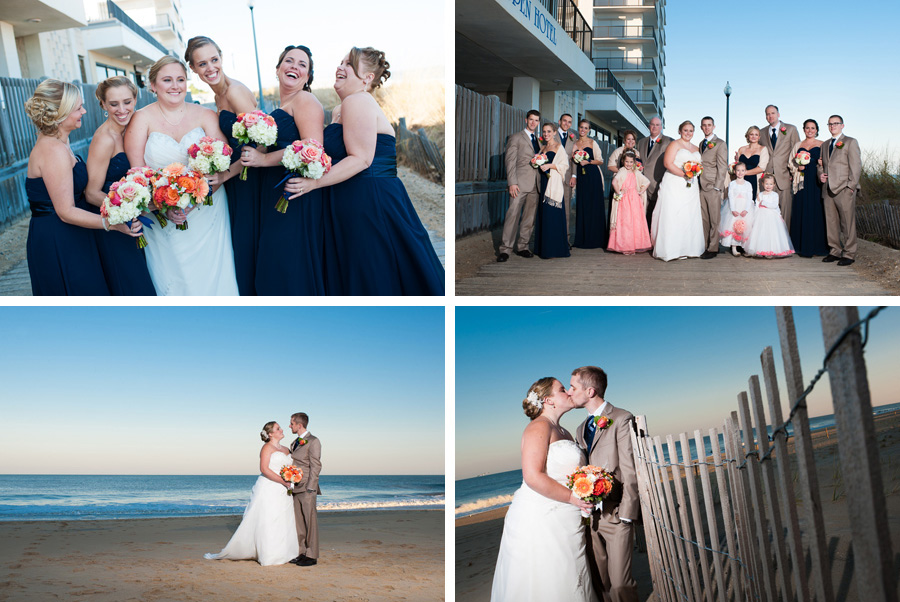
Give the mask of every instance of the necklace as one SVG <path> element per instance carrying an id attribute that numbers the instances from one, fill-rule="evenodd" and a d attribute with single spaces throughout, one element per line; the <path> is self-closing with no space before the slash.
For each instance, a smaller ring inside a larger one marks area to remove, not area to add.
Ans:
<path id="1" fill-rule="evenodd" d="M 175 123 L 169 120 L 165 113 L 162 109 L 158 102 L 157 107 L 164 118 L 169 124 L 173 126 L 177 126 L 180 124 L 184 117 L 185 112 L 183 106 L 181 112 L 181 118 Z"/>

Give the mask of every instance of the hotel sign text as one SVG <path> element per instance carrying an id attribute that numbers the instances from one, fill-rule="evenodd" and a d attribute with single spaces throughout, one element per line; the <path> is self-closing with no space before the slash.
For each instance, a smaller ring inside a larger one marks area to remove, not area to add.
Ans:
<path id="1" fill-rule="evenodd" d="M 555 46 L 556 44 L 556 28 L 548 17 L 543 12 L 539 10 L 537 4 L 532 8 L 532 0 L 511 0 L 513 7 L 518 8 L 519 12 L 529 21 L 538 32 L 545 37 Z"/>

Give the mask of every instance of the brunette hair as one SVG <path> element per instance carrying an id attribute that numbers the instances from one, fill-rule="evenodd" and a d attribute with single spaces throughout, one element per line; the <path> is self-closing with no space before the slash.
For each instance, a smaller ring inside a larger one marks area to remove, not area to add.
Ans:
<path id="1" fill-rule="evenodd" d="M 308 428 L 309 419 L 308 414 L 300 412 L 298 413 L 294 413 L 291 417 L 291 421 L 296 422 L 302 424 L 304 428 Z"/>
<path id="2" fill-rule="evenodd" d="M 193 68 L 193 53 L 200 48 L 207 45 L 214 45 L 221 59 L 222 49 L 210 38 L 206 36 L 196 36 L 189 39 L 186 48 L 184 56 L 185 62 Z"/>
<path id="3" fill-rule="evenodd" d="M 526 119 L 532 116 L 536 116 L 540 118 L 541 115 L 539 111 L 533 109 L 528 111 L 526 115 Z"/>
<path id="4" fill-rule="evenodd" d="M 618 160 L 618 168 L 624 168 L 624 162 L 626 157 L 631 157 L 636 163 L 638 160 L 637 153 L 633 150 L 630 149 L 623 152 L 620 156 Z"/>
<path id="5" fill-rule="evenodd" d="M 581 381 L 585 388 L 593 388 L 600 398 L 604 398 L 607 385 L 607 375 L 601 368 L 594 366 L 585 366 L 575 369 L 572 373 L 573 376 L 577 376 Z"/>
<path id="6" fill-rule="evenodd" d="M 541 402 L 552 393 L 553 383 L 557 380 L 553 377 L 544 377 L 532 384 L 528 389 L 528 393 L 534 392 Z M 523 410 L 528 417 L 533 420 L 542 414 L 543 408 L 534 405 L 527 398 L 522 401 Z"/>
<path id="7" fill-rule="evenodd" d="M 303 90 L 310 91 L 311 84 L 314 80 L 314 63 L 311 51 L 307 46 L 301 45 L 288 45 L 280 54 L 276 65 L 276 69 L 279 67 L 288 53 L 293 50 L 298 49 L 305 53 L 309 58 L 308 77 L 307 82 L 303 85 Z"/>
<path id="8" fill-rule="evenodd" d="M 805 129 L 805 127 L 808 123 L 812 123 L 816 128 L 816 133 L 818 134 L 820 128 L 816 120 L 812 119 L 808 119 L 803 122 L 803 126 Z"/>
<path id="9" fill-rule="evenodd" d="M 633 137 L 636 143 L 638 139 L 636 132 L 633 130 L 629 129 L 624 132 L 623 137 L 623 144 L 629 135 Z"/>
<path id="10" fill-rule="evenodd" d="M 775 179 L 774 174 L 766 174 L 761 178 L 760 183 L 760 185 L 764 184 L 767 180 L 772 180 L 773 184 L 775 184 Z"/>
<path id="11" fill-rule="evenodd" d="M 48 136 L 53 136 L 57 133 L 59 124 L 63 122 L 73 111 L 82 97 L 80 88 L 74 84 L 54 79 L 48 79 L 39 83 L 32 96 L 24 103 L 26 112 L 40 132 Z"/>
<path id="12" fill-rule="evenodd" d="M 270 439 L 270 435 L 274 428 L 277 423 L 276 421 L 270 421 L 265 424 L 260 433 L 261 440 L 264 442 L 268 442 Z"/>
<path id="13" fill-rule="evenodd" d="M 123 76 L 114 76 L 106 79 L 98 84 L 95 94 L 102 108 L 102 103 L 106 102 L 106 95 L 110 88 L 124 86 L 128 88 L 134 98 L 137 99 L 138 91 L 137 87 L 131 79 Z"/>
<path id="14" fill-rule="evenodd" d="M 373 90 L 381 86 L 391 75 L 389 69 L 390 65 L 385 58 L 385 53 L 371 47 L 362 48 L 354 47 L 349 51 L 349 64 L 358 78 L 362 79 L 360 72 L 360 64 L 368 72 L 373 73 L 374 78 L 370 88 Z"/>

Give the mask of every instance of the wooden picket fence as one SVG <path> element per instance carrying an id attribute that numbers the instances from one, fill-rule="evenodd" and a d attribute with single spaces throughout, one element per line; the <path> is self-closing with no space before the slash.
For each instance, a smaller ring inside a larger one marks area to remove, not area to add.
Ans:
<path id="1" fill-rule="evenodd" d="M 444 183 L 445 171 L 444 158 L 436 144 L 429 139 L 424 128 L 419 128 L 416 133 L 411 132 L 407 127 L 405 118 L 400 116 L 399 121 L 395 126 L 397 154 L 399 159 L 410 165 L 418 172 L 439 183 Z"/>
<path id="2" fill-rule="evenodd" d="M 859 236 L 876 239 L 880 242 L 891 246 L 896 249 L 900 249 L 900 204 L 891 204 L 889 200 L 864 204 L 858 203 L 856 208 L 857 230 Z"/>
<path id="3" fill-rule="evenodd" d="M 835 595 L 805 399 L 823 374 L 829 374 L 843 480 L 849 498 L 847 505 L 852 536 L 852 570 L 859 601 L 897 602 L 897 580 L 887 523 L 886 503 L 863 353 L 865 339 L 861 332 L 882 308 L 878 308 L 861 321 L 856 307 L 824 307 L 820 311 L 826 354 L 823 367 L 804 391 L 792 309 L 776 308 L 787 391 L 794 402 L 784 422 L 772 347 L 767 347 L 761 354 L 761 366 L 773 431 L 769 434 L 758 375 L 749 377 L 749 391 L 738 394 L 738 410 L 725 417 L 722 428 L 708 429 L 711 457 L 706 454 L 705 439 L 699 429 L 693 435 L 697 459 L 692 459 L 687 432 L 665 440 L 647 435 L 646 417 L 638 416 L 632 437 L 649 561 L 656 599 L 666 602 L 785 600 L 833 602 Z M 788 450 L 787 424 L 793 426 L 794 450 Z M 795 486 L 802 502 L 796 503 Z M 796 462 L 796 486 L 792 462 Z"/>

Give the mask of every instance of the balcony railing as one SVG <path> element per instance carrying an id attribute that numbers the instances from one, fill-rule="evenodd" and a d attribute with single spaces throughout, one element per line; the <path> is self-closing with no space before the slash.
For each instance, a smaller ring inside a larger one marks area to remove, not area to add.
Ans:
<path id="1" fill-rule="evenodd" d="M 659 107 L 657 94 L 652 90 L 642 89 L 640 90 L 625 90 L 628 94 L 635 102 L 643 104 L 652 104 L 656 107 Z"/>
<path id="2" fill-rule="evenodd" d="M 117 20 L 137 34 L 163 53 L 168 55 L 168 50 L 148 32 L 139 25 L 111 0 L 108 0 L 104 3 L 99 3 L 99 21 L 113 19 Z"/>
<path id="3" fill-rule="evenodd" d="M 536 3 L 544 7 L 556 20 L 566 33 L 585 54 L 589 59 L 592 55 L 592 30 L 589 23 L 578 9 L 573 0 L 536 0 Z"/>
<path id="4" fill-rule="evenodd" d="M 649 128 L 649 122 L 627 92 L 622 86 L 612 72 L 606 68 L 598 68 L 596 71 L 596 90 L 614 90 L 629 106 L 634 112 L 637 117 Z"/>
<path id="5" fill-rule="evenodd" d="M 609 7 L 632 6 L 654 6 L 658 0 L 593 0 L 593 6 L 598 7 Z"/>
<path id="6" fill-rule="evenodd" d="M 616 71 L 652 71 L 659 77 L 659 72 L 656 63 L 652 58 L 594 58 L 593 61 L 596 68 L 607 68 Z"/>
<path id="7" fill-rule="evenodd" d="M 601 26 L 594 27 L 594 38 L 636 38 L 655 39 L 655 27 L 651 26 L 642 26 L 638 25 L 632 26 Z"/>

